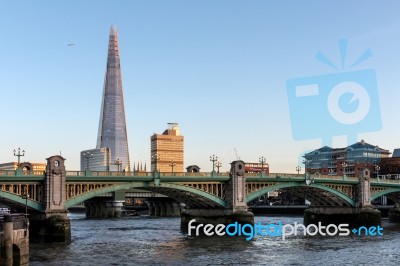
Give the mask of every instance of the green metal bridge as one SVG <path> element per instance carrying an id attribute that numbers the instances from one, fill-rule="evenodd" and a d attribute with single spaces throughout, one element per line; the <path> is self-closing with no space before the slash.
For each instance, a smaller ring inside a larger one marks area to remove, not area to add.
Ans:
<path id="1" fill-rule="evenodd" d="M 30 211 L 42 212 L 46 201 L 52 200 L 45 197 L 46 190 L 58 190 L 60 195 L 65 195 L 65 209 L 97 196 L 112 192 L 135 188 L 165 195 L 185 204 L 191 208 L 213 208 L 222 209 L 227 207 L 227 183 L 230 179 L 229 173 L 176 173 L 142 172 L 138 173 L 122 172 L 70 171 L 65 171 L 65 185 L 55 183 L 46 186 L 46 172 L 23 171 L 19 169 L 15 171 L 0 171 L 0 201 L 21 208 L 27 204 Z M 341 176 L 307 175 L 276 173 L 267 175 L 253 174 L 245 174 L 245 200 L 249 202 L 272 191 L 283 189 L 291 191 L 295 194 L 310 201 L 313 206 L 341 206 L 356 207 L 357 187 L 360 178 Z M 385 195 L 397 202 L 400 202 L 400 180 L 370 179 L 370 201 Z M 26 192 L 30 195 L 27 201 L 23 196 Z"/>

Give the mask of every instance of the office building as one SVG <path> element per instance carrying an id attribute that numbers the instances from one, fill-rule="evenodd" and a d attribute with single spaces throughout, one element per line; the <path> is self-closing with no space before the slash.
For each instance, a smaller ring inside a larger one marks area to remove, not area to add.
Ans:
<path id="1" fill-rule="evenodd" d="M 333 148 L 325 146 L 304 155 L 306 172 L 311 174 L 332 175 L 337 175 L 341 176 L 345 175 L 349 177 L 358 177 L 365 168 L 369 169 L 375 177 L 378 172 L 376 168 L 380 163 L 383 158 L 388 158 L 390 154 L 388 150 L 366 143 L 363 139 L 361 141 L 344 148 Z"/>
<path id="2" fill-rule="evenodd" d="M 157 165 L 158 171 L 163 172 L 184 172 L 184 137 L 180 135 L 179 126 L 177 123 L 168 123 L 169 127 L 161 134 L 153 134 L 150 139 L 151 141 L 151 171 L 155 170 Z"/>

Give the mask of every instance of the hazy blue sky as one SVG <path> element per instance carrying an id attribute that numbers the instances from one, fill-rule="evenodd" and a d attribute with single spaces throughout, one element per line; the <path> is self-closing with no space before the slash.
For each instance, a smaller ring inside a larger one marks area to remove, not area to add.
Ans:
<path id="1" fill-rule="evenodd" d="M 236 159 L 234 147 L 243 161 L 254 162 L 264 155 L 269 163 L 272 172 L 294 172 L 300 154 L 307 150 L 319 148 L 322 144 L 320 139 L 295 141 L 292 135 L 286 81 L 293 78 L 332 74 L 349 71 L 345 65 L 344 69 L 334 70 L 314 58 L 318 50 L 340 66 L 339 39 L 349 39 L 346 62 L 353 62 L 369 47 L 374 55 L 351 70 L 375 69 L 382 122 L 382 130 L 358 135 L 358 140 L 363 138 L 368 142 L 390 150 L 400 146 L 399 136 L 400 24 L 400 3 L 395 1 L 139 1 L 1 1 L 0 40 L 0 114 L 1 120 L 0 143 L 0 163 L 13 160 L 12 149 L 20 147 L 26 150 L 24 160 L 42 162 L 45 158 L 62 152 L 69 170 L 79 169 L 79 151 L 95 147 L 106 63 L 109 28 L 112 23 L 118 26 L 126 113 L 131 162 L 146 161 L 149 165 L 150 135 L 163 132 L 169 122 L 178 122 L 185 137 L 185 165 L 197 164 L 205 171 L 211 171 L 210 155 L 214 154 L 223 159 L 223 170 L 228 170 L 229 162 Z M 321 128 L 319 114 L 324 110 L 315 109 L 315 128 Z M 332 142 L 336 146 L 348 145 L 343 137 Z"/>

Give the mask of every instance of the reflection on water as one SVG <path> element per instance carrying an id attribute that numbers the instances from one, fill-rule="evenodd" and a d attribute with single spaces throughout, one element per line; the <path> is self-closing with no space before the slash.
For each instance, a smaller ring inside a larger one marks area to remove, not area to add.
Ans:
<path id="1" fill-rule="evenodd" d="M 347 265 L 364 264 L 396 265 L 400 258 L 398 251 L 400 247 L 400 226 L 383 222 L 384 237 L 360 237 L 356 236 L 340 237 L 306 237 L 302 236 L 290 237 L 284 241 L 279 237 L 267 237 L 257 236 L 251 241 L 246 241 L 244 237 L 205 237 L 190 237 L 180 232 L 180 218 L 164 218 L 138 217 L 104 220 L 95 220 L 85 219 L 84 214 L 71 214 L 72 243 L 68 245 L 60 244 L 32 243 L 30 249 L 30 265 L 155 265 L 220 265 L 241 264 L 270 265 Z M 280 221 L 287 223 L 302 222 L 302 217 L 256 217 L 256 222 L 269 223 L 276 223 Z"/>

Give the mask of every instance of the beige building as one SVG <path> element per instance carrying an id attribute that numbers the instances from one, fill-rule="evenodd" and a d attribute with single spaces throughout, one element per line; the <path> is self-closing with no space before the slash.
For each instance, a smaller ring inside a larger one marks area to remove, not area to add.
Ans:
<path id="1" fill-rule="evenodd" d="M 151 171 L 155 170 L 157 165 L 158 171 L 163 172 L 184 172 L 184 137 L 180 135 L 179 129 L 179 125 L 176 123 L 168 123 L 169 127 L 161 135 L 157 134 L 153 134 L 150 139 L 151 141 Z"/>
<path id="2" fill-rule="evenodd" d="M 44 172 L 46 169 L 46 163 L 35 163 L 25 162 L 21 162 L 20 164 L 22 169 L 25 171 Z M 4 163 L 0 164 L 0 170 L 16 170 L 18 166 L 18 163 L 16 162 L 11 162 L 7 163 Z"/>

